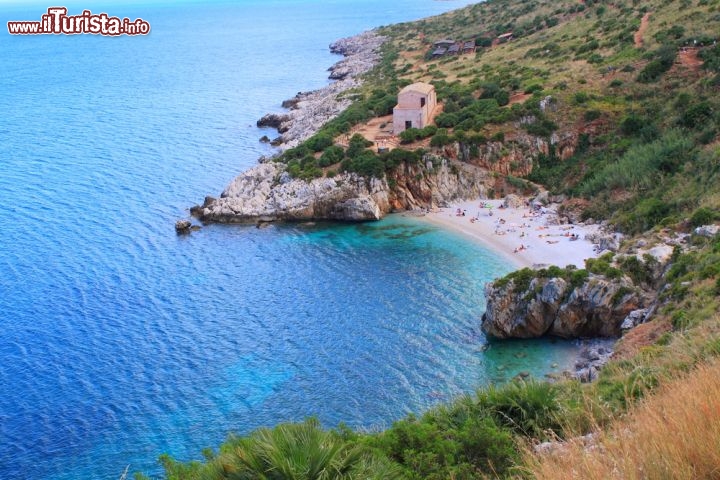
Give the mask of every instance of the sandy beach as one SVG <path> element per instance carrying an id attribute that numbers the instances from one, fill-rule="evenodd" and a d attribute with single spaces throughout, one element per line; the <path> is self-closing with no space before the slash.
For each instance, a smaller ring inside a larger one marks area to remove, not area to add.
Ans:
<path id="1" fill-rule="evenodd" d="M 597 225 L 558 224 L 556 213 L 553 206 L 536 209 L 525 206 L 517 208 L 503 207 L 503 200 L 474 200 L 454 203 L 451 207 L 438 209 L 424 215 L 422 219 L 435 225 L 450 229 L 471 238 L 502 255 L 519 267 L 531 267 L 540 268 L 544 266 L 555 265 L 563 267 L 571 264 L 583 269 L 585 259 L 597 257 L 598 253 L 596 248 L 587 237 L 600 231 Z"/>

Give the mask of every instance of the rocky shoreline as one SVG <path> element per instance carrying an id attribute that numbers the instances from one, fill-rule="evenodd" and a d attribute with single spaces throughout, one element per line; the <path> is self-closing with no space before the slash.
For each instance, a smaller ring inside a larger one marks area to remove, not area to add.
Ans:
<path id="1" fill-rule="evenodd" d="M 299 92 L 294 98 L 283 101 L 282 106 L 291 110 L 283 113 L 269 113 L 258 120 L 257 126 L 277 129 L 280 136 L 272 140 L 272 144 L 283 149 L 294 147 L 314 134 L 323 125 L 334 118 L 351 104 L 352 100 L 342 95 L 349 90 L 361 85 L 360 77 L 372 69 L 380 58 L 380 48 L 387 39 L 373 30 L 338 40 L 329 46 L 331 52 L 343 55 L 344 59 L 336 63 L 328 69 L 330 79 L 335 81 L 322 88 L 308 92 Z"/>

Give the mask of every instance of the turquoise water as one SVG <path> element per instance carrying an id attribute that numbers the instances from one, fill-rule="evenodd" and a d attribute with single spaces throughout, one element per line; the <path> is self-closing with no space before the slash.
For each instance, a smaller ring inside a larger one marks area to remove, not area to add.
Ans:
<path id="1" fill-rule="evenodd" d="M 176 237 L 172 224 L 205 195 L 219 192 L 236 173 L 254 164 L 257 156 L 272 152 L 257 139 L 265 133 L 254 126 L 256 119 L 296 93 L 323 85 L 329 64 L 339 59 L 326 51 L 330 41 L 375 26 L 429 15 L 463 5 L 452 1 L 339 1 L 280 0 L 268 2 L 74 4 L 81 8 L 150 21 L 152 32 L 148 37 L 43 36 L 22 38 L 0 33 L 0 201 L 4 207 L 0 222 L 0 479 L 117 479 L 126 467 L 158 475 L 157 456 L 165 451 L 180 459 L 197 458 L 202 447 L 217 445 L 228 434 L 315 414 L 329 427 L 341 421 L 366 429 L 382 428 L 408 412 L 417 412 L 488 382 L 503 381 L 525 369 L 539 376 L 572 357 L 572 343 L 531 342 L 487 345 L 479 329 L 483 283 L 510 269 L 500 258 L 460 238 L 400 216 L 365 225 L 210 226 L 187 237 Z M 38 19 L 49 4 L 0 5 L 1 21 Z"/>

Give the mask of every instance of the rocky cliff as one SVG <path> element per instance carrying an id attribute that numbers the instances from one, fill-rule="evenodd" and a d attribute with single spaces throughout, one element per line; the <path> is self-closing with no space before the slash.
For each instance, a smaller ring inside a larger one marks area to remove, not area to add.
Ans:
<path id="1" fill-rule="evenodd" d="M 259 221 L 324 219 L 350 221 L 376 220 L 393 210 L 404 210 L 442 205 L 455 199 L 476 197 L 485 193 L 491 177 L 488 173 L 475 167 L 429 155 L 418 164 L 412 165 L 402 164 L 386 179 L 365 178 L 353 173 L 343 173 L 330 178 L 319 178 L 308 181 L 291 178 L 282 163 L 268 162 L 257 165 L 234 179 L 218 198 L 207 197 L 202 205 L 193 207 L 191 212 L 203 222 L 236 223 Z"/>
<path id="2" fill-rule="evenodd" d="M 506 283 L 497 282 L 486 287 L 487 310 L 482 319 L 482 330 L 490 337 L 502 339 L 509 338 L 529 338 L 550 335 L 566 338 L 589 337 L 616 337 L 620 335 L 623 322 L 651 303 L 652 297 L 632 283 L 628 278 L 608 279 L 601 275 L 590 274 L 580 285 L 573 287 L 568 280 L 561 278 L 533 278 L 527 286 L 519 286 L 514 279 Z"/>
<path id="3" fill-rule="evenodd" d="M 272 143 L 284 149 L 296 146 L 311 136 L 324 124 L 336 116 L 351 104 L 351 100 L 341 94 L 360 85 L 360 77 L 373 68 L 379 59 L 379 51 L 386 38 L 371 30 L 358 35 L 338 40 L 330 45 L 331 52 L 344 55 L 344 59 L 329 68 L 330 73 L 329 78 L 335 81 L 324 87 L 310 92 L 299 92 L 294 98 L 283 101 L 282 106 L 291 110 L 284 113 L 269 113 L 256 122 L 259 127 L 276 128 L 281 135 Z"/>

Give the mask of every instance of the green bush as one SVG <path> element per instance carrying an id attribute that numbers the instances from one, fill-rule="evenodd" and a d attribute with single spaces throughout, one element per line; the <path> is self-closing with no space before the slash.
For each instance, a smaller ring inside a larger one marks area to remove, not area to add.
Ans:
<path id="1" fill-rule="evenodd" d="M 611 191 L 618 188 L 634 190 L 641 189 L 649 189 L 655 186 L 658 180 L 663 174 L 676 172 L 685 162 L 691 161 L 694 157 L 692 140 L 677 130 L 670 130 L 663 137 L 648 144 L 636 145 L 632 147 L 616 162 L 608 164 L 582 185 L 581 191 L 587 195 L 593 195 L 603 191 Z"/>
<path id="2" fill-rule="evenodd" d="M 548 137 L 558 128 L 556 124 L 548 119 L 544 118 L 538 118 L 534 123 L 523 124 L 523 128 L 529 133 L 536 136 L 541 137 Z"/>
<path id="3" fill-rule="evenodd" d="M 537 92 L 541 92 L 543 89 L 543 85 L 535 83 L 528 86 L 524 89 L 524 93 L 527 94 L 533 94 Z"/>
<path id="4" fill-rule="evenodd" d="M 348 148 L 346 152 L 346 156 L 351 159 L 353 159 L 366 150 L 366 148 L 374 144 L 370 141 L 366 140 L 362 135 L 358 134 L 354 134 L 351 138 L 349 142 Z"/>
<path id="5" fill-rule="evenodd" d="M 681 116 L 679 120 L 679 124 L 684 127 L 692 129 L 702 126 L 705 126 L 708 122 L 712 120 L 713 112 L 712 108 L 709 102 L 703 101 L 689 107 Z"/>
<path id="6" fill-rule="evenodd" d="M 360 153 L 350 160 L 350 163 L 347 169 L 348 171 L 355 172 L 363 176 L 368 177 L 382 178 L 385 171 L 385 163 L 376 155 L 370 151 L 366 151 Z"/>
<path id="7" fill-rule="evenodd" d="M 621 120 L 620 126 L 621 132 L 627 135 L 634 135 L 640 132 L 642 128 L 646 125 L 647 119 L 635 114 L 630 114 Z"/>
<path id="8" fill-rule="evenodd" d="M 400 133 L 399 137 L 401 141 L 401 144 L 406 144 L 411 143 L 417 141 L 420 137 L 420 129 L 414 128 L 408 128 Z"/>
<path id="9" fill-rule="evenodd" d="M 590 97 L 587 93 L 582 91 L 577 91 L 573 96 L 573 102 L 578 105 L 586 103 L 590 98 Z"/>
<path id="10" fill-rule="evenodd" d="M 601 117 L 602 113 L 598 110 L 586 110 L 584 114 L 584 119 L 586 122 L 590 122 L 595 120 Z"/>
<path id="11" fill-rule="evenodd" d="M 658 81 L 662 75 L 666 72 L 673 66 L 676 55 L 676 47 L 673 45 L 663 45 L 655 54 L 655 58 L 648 63 L 638 74 L 637 81 L 641 83 L 650 83 Z"/>
<path id="12" fill-rule="evenodd" d="M 382 154 L 380 159 L 384 162 L 386 169 L 392 169 L 404 162 L 408 164 L 416 164 L 420 162 L 425 152 L 423 149 L 417 149 L 412 151 L 403 149 L 394 149 L 389 152 Z"/>
<path id="13" fill-rule="evenodd" d="M 557 389 L 552 385 L 546 382 L 528 381 L 530 382 L 514 382 L 499 388 L 490 387 L 478 392 L 478 403 L 481 409 L 490 413 L 499 424 L 521 435 L 544 440 L 549 432 L 561 432 L 561 408 L 557 398 Z"/>
<path id="14" fill-rule="evenodd" d="M 436 116 L 435 122 L 438 127 L 445 128 L 452 128 L 459 123 L 459 119 L 457 114 L 452 113 L 448 113 L 444 112 Z"/>
<path id="15" fill-rule="evenodd" d="M 333 144 L 333 138 L 328 134 L 323 132 L 319 132 L 311 137 L 305 141 L 304 145 L 308 148 L 314 152 L 320 152 L 324 150 Z"/>
<path id="16" fill-rule="evenodd" d="M 507 91 L 503 90 L 499 90 L 492 98 L 498 102 L 496 103 L 500 106 L 504 106 L 508 104 L 509 102 L 510 97 Z"/>
<path id="17" fill-rule="evenodd" d="M 192 462 L 188 465 L 175 462 L 165 455 L 161 458 L 166 474 L 166 478 L 178 480 L 193 480 L 202 478 L 208 480 L 237 479 L 316 479 L 339 480 L 351 478 L 399 478 L 401 472 L 384 458 L 344 439 L 336 432 L 323 430 L 317 420 L 309 419 L 302 423 L 281 424 L 271 429 L 262 428 L 252 432 L 249 436 L 232 438 L 223 445 L 217 457 L 207 458 L 207 463 Z"/>
<path id="18" fill-rule="evenodd" d="M 323 152 L 318 161 L 318 165 L 321 167 L 327 167 L 331 165 L 335 164 L 341 161 L 344 157 L 344 151 L 342 147 L 335 145 L 333 145 L 326 148 Z"/>
<path id="19" fill-rule="evenodd" d="M 448 135 L 444 133 L 440 133 L 438 132 L 432 137 L 430 142 L 430 146 L 435 147 L 441 147 L 449 144 L 453 142 L 453 138 Z"/>
<path id="20" fill-rule="evenodd" d="M 690 219 L 690 223 L 692 227 L 698 227 L 703 225 L 707 225 L 713 223 L 718 217 L 717 212 L 712 209 L 705 207 L 700 207 L 694 211 Z"/>
<path id="21" fill-rule="evenodd" d="M 716 72 L 720 72 L 720 43 L 710 48 L 706 48 L 700 51 L 698 55 L 703 61 L 703 68 L 710 71 Z"/>

